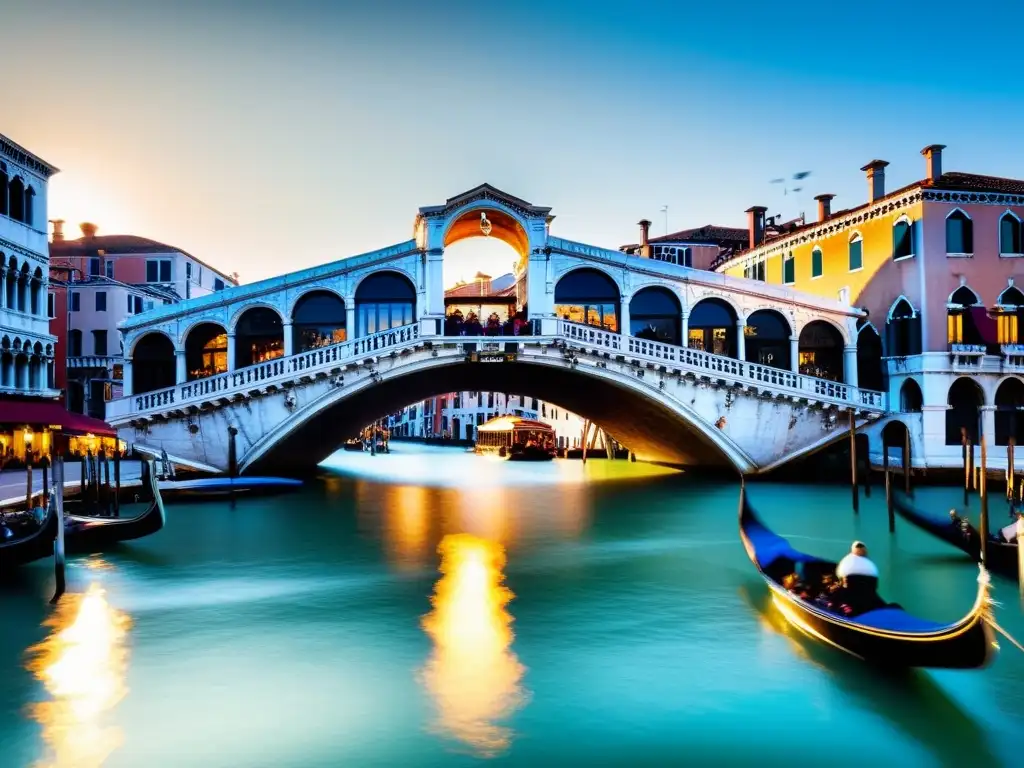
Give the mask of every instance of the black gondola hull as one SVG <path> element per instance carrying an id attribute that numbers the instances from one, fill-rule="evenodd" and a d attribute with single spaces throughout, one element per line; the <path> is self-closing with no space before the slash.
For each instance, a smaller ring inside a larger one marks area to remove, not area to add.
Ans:
<path id="1" fill-rule="evenodd" d="M 137 516 L 128 518 L 69 514 L 65 515 L 65 545 L 67 553 L 76 554 L 85 554 L 100 551 L 122 542 L 138 539 L 154 534 L 164 527 L 166 518 L 163 502 L 157 483 L 155 473 L 151 468 L 145 480 L 151 500 L 145 510 Z M 74 501 L 67 504 L 73 510 Z"/>
<path id="2" fill-rule="evenodd" d="M 47 517 L 36 531 L 21 538 L 0 542 L 0 573 L 42 559 L 53 556 L 54 550 L 54 543 L 57 533 L 58 520 L 55 511 L 51 508 L 48 512 Z"/>
<path id="3" fill-rule="evenodd" d="M 887 604 L 849 618 L 789 592 L 780 581 L 800 562 L 808 569 L 833 572 L 836 564 L 793 549 L 786 540 L 771 531 L 757 518 L 747 501 L 744 487 L 740 499 L 740 535 L 748 555 L 770 589 L 775 605 L 790 624 L 808 636 L 876 666 L 890 668 L 924 667 L 958 669 L 974 669 L 988 665 L 998 649 L 989 620 L 989 575 L 982 568 L 975 604 L 969 614 L 954 624 L 944 625 L 916 618 L 898 606 Z"/>
<path id="4" fill-rule="evenodd" d="M 948 543 L 966 554 L 976 562 L 980 561 L 980 532 L 972 526 L 969 527 L 969 535 L 965 535 L 959 527 L 951 524 L 949 520 L 928 514 L 914 507 L 903 494 L 893 494 L 894 510 L 904 519 L 923 530 Z M 1017 544 L 991 539 L 987 543 L 986 561 L 985 566 L 997 574 L 1019 580 L 1019 557 Z"/>
<path id="5" fill-rule="evenodd" d="M 903 638 L 871 632 L 855 624 L 844 624 L 818 614 L 803 602 L 766 578 L 774 603 L 789 623 L 808 636 L 879 667 L 906 668 L 914 667 L 960 669 L 974 669 L 983 667 L 989 662 L 994 640 L 983 619 L 979 617 L 938 638 Z"/>

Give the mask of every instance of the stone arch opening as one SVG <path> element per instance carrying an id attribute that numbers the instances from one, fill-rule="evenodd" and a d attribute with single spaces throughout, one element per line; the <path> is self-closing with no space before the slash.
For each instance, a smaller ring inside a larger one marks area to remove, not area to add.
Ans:
<path id="1" fill-rule="evenodd" d="M 886 387 L 883 360 L 883 347 L 881 338 L 873 325 L 867 324 L 860 329 L 857 338 L 857 362 L 858 386 L 863 389 L 878 391 L 884 391 Z"/>
<path id="2" fill-rule="evenodd" d="M 881 436 L 885 464 L 887 467 L 892 458 L 896 457 L 897 461 L 901 462 L 903 449 L 908 444 L 909 430 L 906 424 L 898 420 L 892 420 L 883 428 Z M 894 452 L 890 449 L 896 449 Z"/>
<path id="3" fill-rule="evenodd" d="M 775 310 L 764 309 L 753 312 L 748 316 L 745 328 L 745 357 L 747 361 L 786 370 L 791 369 L 791 341 L 792 331 L 788 322 L 783 314 Z"/>
<path id="4" fill-rule="evenodd" d="M 14 176 L 8 184 L 8 214 L 10 218 L 20 222 L 25 222 L 25 186 L 21 176 Z"/>
<path id="5" fill-rule="evenodd" d="M 400 273 L 392 271 L 381 271 L 369 275 L 360 282 L 355 293 L 356 329 L 356 337 L 364 337 L 378 332 L 400 327 L 414 322 L 416 311 L 416 294 L 415 287 L 409 279 Z"/>
<path id="6" fill-rule="evenodd" d="M 681 345 L 681 304 L 676 294 L 667 288 L 656 286 L 650 286 L 637 291 L 629 302 L 630 328 L 630 336 L 675 345 Z"/>
<path id="7" fill-rule="evenodd" d="M 1020 417 L 1024 406 L 1024 381 L 1014 376 L 1003 381 L 999 386 L 994 397 L 995 413 L 995 445 L 1004 446 L 1008 445 L 1010 437 L 1014 439 L 1015 444 L 1020 445 L 1024 444 L 1024 418 Z"/>
<path id="8" fill-rule="evenodd" d="M 347 314 L 345 302 L 338 296 L 330 291 L 314 290 L 302 295 L 295 304 L 292 314 L 293 351 L 300 352 L 344 342 L 347 338 Z"/>
<path id="9" fill-rule="evenodd" d="M 12 254 L 7 265 L 5 286 L 6 300 L 5 306 L 10 309 L 16 309 L 17 280 L 18 279 L 17 264 L 16 258 Z"/>
<path id="10" fill-rule="evenodd" d="M 185 340 L 186 378 L 190 381 L 228 372 L 228 340 L 226 330 L 218 323 L 204 322 L 196 325 L 188 333 Z"/>
<path id="11" fill-rule="evenodd" d="M 30 294 L 30 310 L 32 315 L 37 316 L 42 315 L 42 298 L 44 278 L 41 268 L 37 267 L 32 276 Z"/>
<path id="12" fill-rule="evenodd" d="M 620 332 L 619 313 L 621 301 L 618 287 L 612 278 L 600 270 L 589 268 L 577 268 L 563 275 L 556 284 L 554 295 L 556 317 L 573 322 L 603 329 L 612 332 Z"/>
<path id="13" fill-rule="evenodd" d="M 471 335 L 510 335 L 523 333 L 527 316 L 527 278 L 526 263 L 515 248 L 502 239 L 480 236 L 479 231 L 474 239 L 463 239 L 444 249 L 444 284 L 445 336 Z"/>
<path id="14" fill-rule="evenodd" d="M 135 344 L 132 355 L 132 393 L 141 394 L 174 386 L 176 382 L 176 365 L 174 345 L 166 335 L 156 332 L 151 332 L 142 336 Z"/>
<path id="15" fill-rule="evenodd" d="M 836 381 L 844 381 L 844 341 L 841 333 L 830 323 L 820 320 L 814 320 L 804 326 L 801 330 L 798 343 L 800 373 L 818 378 Z"/>
<path id="16" fill-rule="evenodd" d="M 737 357 L 737 314 L 732 305 L 721 299 L 712 297 L 700 300 L 692 306 L 689 318 L 687 343 L 690 348 L 701 350 L 715 354 L 733 357 Z"/>
<path id="17" fill-rule="evenodd" d="M 235 325 L 235 368 L 239 369 L 278 358 L 284 356 L 284 334 L 281 316 L 272 308 L 256 306 L 244 311 Z"/>
<path id="18" fill-rule="evenodd" d="M 901 386 L 900 391 L 900 412 L 909 413 L 921 412 L 923 407 L 923 395 L 920 387 L 916 380 L 908 378 Z"/>
<path id="19" fill-rule="evenodd" d="M 984 394 L 977 382 L 969 377 L 960 377 L 953 382 L 948 392 L 946 418 L 946 445 L 961 445 L 961 429 L 966 429 L 968 437 L 974 445 L 978 443 L 980 427 L 980 410 L 984 402 Z"/>
<path id="20" fill-rule="evenodd" d="M 27 313 L 29 308 L 29 298 L 31 278 L 30 273 L 29 264 L 26 262 L 22 265 L 18 280 L 18 311 Z"/>
<path id="21" fill-rule="evenodd" d="M 655 393 L 645 394 L 623 382 L 575 369 L 519 362 L 511 366 L 483 365 L 466 363 L 414 370 L 356 390 L 340 389 L 331 400 L 320 402 L 315 409 L 299 414 L 278 433 L 267 434 L 242 461 L 246 472 L 300 472 L 314 466 L 339 447 L 344 440 L 374 420 L 397 412 L 408 403 L 430 399 L 443 393 L 468 391 L 507 392 L 541 400 L 599 424 L 620 444 L 629 446 L 641 460 L 725 468 L 744 462 L 745 456 L 736 448 L 731 455 L 724 446 L 733 444 L 717 429 L 701 423 L 696 415 L 686 416 Z"/>

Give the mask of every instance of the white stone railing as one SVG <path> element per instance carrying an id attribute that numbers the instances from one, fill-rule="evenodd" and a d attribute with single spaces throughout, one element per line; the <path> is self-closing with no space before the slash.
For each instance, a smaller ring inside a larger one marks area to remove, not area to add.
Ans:
<path id="1" fill-rule="evenodd" d="M 114 400 L 107 404 L 107 418 L 113 420 L 150 411 L 194 404 L 212 396 L 227 396 L 248 387 L 258 387 L 293 379 L 297 376 L 316 373 L 362 355 L 408 345 L 419 337 L 419 324 L 415 323 L 353 340 L 301 352 L 285 358 L 278 358 L 236 370 L 180 384 L 163 389 Z"/>
<path id="2" fill-rule="evenodd" d="M 598 328 L 560 320 L 554 336 L 515 336 L 425 337 L 421 340 L 439 344 L 474 344 L 529 343 L 549 344 L 558 340 L 650 362 L 708 374 L 777 390 L 794 396 L 821 399 L 861 408 L 884 410 L 884 393 L 860 389 L 844 384 L 684 347 L 625 336 Z M 176 385 L 165 389 L 134 395 L 109 402 L 107 406 L 107 420 L 117 421 L 154 411 L 175 409 L 197 404 L 212 397 L 229 397 L 238 392 L 324 373 L 363 355 L 396 351 L 420 339 L 418 324 L 411 324 L 369 336 L 268 361 L 237 370 Z"/>
<path id="3" fill-rule="evenodd" d="M 884 393 L 861 389 L 843 383 L 817 378 L 786 370 L 740 360 L 699 350 L 622 335 L 560 319 L 558 330 L 559 335 L 572 341 L 664 364 L 671 364 L 690 370 L 705 371 L 735 380 L 765 385 L 803 396 L 833 400 L 859 407 L 884 409 L 885 400 Z"/>

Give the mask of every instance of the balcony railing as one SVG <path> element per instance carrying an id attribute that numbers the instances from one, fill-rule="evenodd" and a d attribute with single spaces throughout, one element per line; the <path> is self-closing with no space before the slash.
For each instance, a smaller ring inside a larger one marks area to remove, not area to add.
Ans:
<path id="1" fill-rule="evenodd" d="M 769 388 L 794 397 L 826 400 L 858 408 L 882 410 L 885 404 L 884 394 L 802 374 L 684 347 L 632 337 L 559 319 L 554 336 L 486 337 L 423 337 L 434 344 L 550 344 L 557 341 L 603 350 L 649 363 L 704 373 L 729 380 Z M 411 324 L 369 336 L 303 352 L 236 370 L 154 391 L 115 400 L 108 404 L 107 418 L 117 419 L 156 410 L 169 410 L 197 404 L 212 397 L 228 397 L 248 389 L 291 381 L 298 377 L 322 374 L 362 356 L 396 351 L 420 340 L 419 324 Z"/>

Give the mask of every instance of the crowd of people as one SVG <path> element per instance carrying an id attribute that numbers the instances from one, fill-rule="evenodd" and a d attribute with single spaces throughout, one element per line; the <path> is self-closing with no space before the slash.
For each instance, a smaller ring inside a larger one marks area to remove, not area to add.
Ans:
<path id="1" fill-rule="evenodd" d="M 497 312 L 492 312 L 483 323 L 476 313 L 471 311 L 464 316 L 460 308 L 445 317 L 445 336 L 521 336 L 530 335 L 530 325 L 522 310 L 511 315 L 503 322 Z"/>

